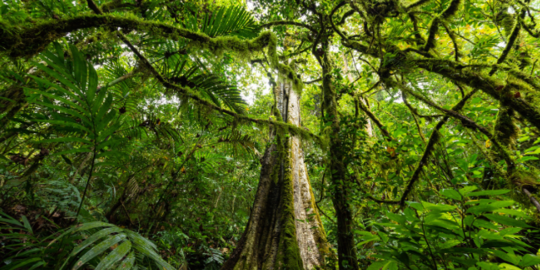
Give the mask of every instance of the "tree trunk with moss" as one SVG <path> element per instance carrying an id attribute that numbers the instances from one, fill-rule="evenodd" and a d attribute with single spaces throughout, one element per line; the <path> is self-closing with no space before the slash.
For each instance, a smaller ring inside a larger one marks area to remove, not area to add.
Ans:
<path id="1" fill-rule="evenodd" d="M 242 237 L 233 253 L 221 269 L 312 269 L 324 267 L 326 257 L 330 255 L 330 250 L 315 202 L 304 161 L 300 139 L 295 136 L 289 136 L 285 130 L 274 130 L 271 135 L 275 140 L 266 150 L 261 162 L 262 166 L 259 184 L 250 218 Z M 292 83 L 281 77 L 274 88 L 275 100 L 275 116 L 295 125 L 300 125 L 300 114 L 299 93 L 292 89 Z"/>

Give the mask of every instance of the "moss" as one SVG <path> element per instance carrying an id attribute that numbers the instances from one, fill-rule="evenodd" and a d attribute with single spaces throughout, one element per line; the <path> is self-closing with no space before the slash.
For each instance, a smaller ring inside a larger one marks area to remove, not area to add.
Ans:
<path id="1" fill-rule="evenodd" d="M 448 19 L 456 13 L 461 3 L 461 0 L 452 0 L 448 7 L 438 16 L 433 19 L 430 24 L 428 32 L 428 37 L 426 43 L 423 48 L 424 52 L 436 47 L 435 37 L 438 31 L 441 20 L 446 20 Z"/>
<path id="2" fill-rule="evenodd" d="M 297 240 L 294 207 L 294 186 L 292 170 L 293 166 L 293 160 L 290 152 L 291 146 L 291 141 L 284 138 L 283 134 L 278 135 L 279 140 L 279 146 L 281 157 L 281 161 L 283 162 L 284 170 L 281 186 L 282 203 L 281 214 L 281 224 L 279 242 L 279 250 L 276 259 L 276 263 L 275 267 L 278 269 L 303 269 L 303 264 Z"/>
<path id="3" fill-rule="evenodd" d="M 507 42 L 506 46 L 503 51 L 499 57 L 496 64 L 500 64 L 504 62 L 508 56 L 509 53 L 514 46 L 515 43 L 519 34 L 521 28 L 519 23 L 516 19 L 516 21 Z M 490 76 L 494 74 L 496 72 L 497 68 L 498 67 L 493 67 L 489 74 Z"/>
<path id="4" fill-rule="evenodd" d="M 310 197 L 311 195 L 311 203 L 310 207 L 315 215 L 315 220 L 320 226 L 316 228 L 317 232 L 316 234 L 317 238 L 316 240 L 318 248 L 323 260 L 328 257 L 333 256 L 332 252 L 328 243 L 327 237 L 318 209 L 317 211 L 316 200 L 308 176 L 306 175 L 308 178 Z M 304 165 L 304 169 L 306 172 L 308 171 L 305 162 Z"/>
<path id="5" fill-rule="evenodd" d="M 441 13 L 441 17 L 444 19 L 447 19 L 456 14 L 457 10 L 458 10 L 461 3 L 461 0 L 452 0 L 449 6 Z"/>
<path id="6" fill-rule="evenodd" d="M 512 119 L 514 112 L 512 109 L 505 107 L 501 106 L 497 115 L 496 122 L 493 133 L 495 138 L 503 145 L 507 146 L 512 149 L 514 148 L 518 134 L 518 128 L 515 124 Z"/>

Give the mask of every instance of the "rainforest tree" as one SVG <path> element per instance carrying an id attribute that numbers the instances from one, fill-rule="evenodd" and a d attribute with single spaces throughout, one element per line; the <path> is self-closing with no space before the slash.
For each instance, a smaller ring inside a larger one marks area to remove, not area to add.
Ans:
<path id="1" fill-rule="evenodd" d="M 332 0 L 260 0 L 256 1 L 202 0 L 86 0 L 70 1 L 0 0 L 0 206 L 0 231 L 7 244 L 1 247 L 2 269 L 64 268 L 111 269 L 138 267 L 165 269 L 534 269 L 540 267 L 539 199 L 540 155 L 540 72 L 537 67 L 540 53 L 539 0 Z"/>

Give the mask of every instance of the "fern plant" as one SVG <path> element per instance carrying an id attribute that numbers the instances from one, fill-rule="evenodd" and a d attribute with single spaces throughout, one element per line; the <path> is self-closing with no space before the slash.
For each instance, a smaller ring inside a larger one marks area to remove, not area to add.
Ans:
<path id="1" fill-rule="evenodd" d="M 48 66 L 38 63 L 34 64 L 54 80 L 49 80 L 30 75 L 40 85 L 39 89 L 26 89 L 33 103 L 49 109 L 51 115 L 44 119 L 34 119 L 34 121 L 47 123 L 60 132 L 53 137 L 38 142 L 42 144 L 59 143 L 72 147 L 66 150 L 54 153 L 58 155 L 62 155 L 74 153 L 92 153 L 91 166 L 87 182 L 77 214 L 79 213 L 84 201 L 90 180 L 94 171 L 96 159 L 103 158 L 120 153 L 116 151 L 107 151 L 108 147 L 119 143 L 123 139 L 112 135 L 121 127 L 121 114 L 117 116 L 116 110 L 112 109 L 113 95 L 107 91 L 106 87 L 98 90 L 98 74 L 92 65 L 86 62 L 75 46 L 71 47 L 72 60 L 65 61 L 62 45 L 55 43 L 56 54 L 49 51 L 43 52 L 42 59 Z M 37 100 L 40 95 L 43 101 Z M 69 135 L 59 135 L 65 132 Z M 61 84 L 54 83 L 55 79 Z"/>
<path id="2" fill-rule="evenodd" d="M 1 262 L 3 266 L 0 269 L 3 270 L 28 269 L 58 269 L 58 264 L 56 258 L 60 257 L 64 257 L 68 255 L 69 249 L 65 243 L 73 243 L 81 238 L 77 235 L 69 235 L 61 242 L 51 243 L 56 235 L 52 234 L 44 237 L 36 234 L 32 228 L 31 224 L 26 216 L 21 216 L 22 222 L 12 217 L 5 213 L 0 211 L 0 236 L 5 244 L 2 247 L 0 253 L 5 256 Z M 65 230 L 61 229 L 57 232 L 62 232 Z"/>
<path id="3" fill-rule="evenodd" d="M 158 255 L 156 245 L 136 232 L 118 227 L 112 224 L 101 222 L 91 222 L 72 227 L 67 230 L 60 230 L 61 235 L 53 234 L 43 237 L 35 234 L 27 218 L 22 215 L 22 222 L 0 211 L 0 225 L 0 230 L 7 233 L 0 234 L 9 245 L 2 249 L 8 249 L 8 257 L 3 260 L 4 265 L 0 270 L 31 269 L 63 269 L 76 258 L 75 262 L 71 269 L 75 270 L 87 265 L 93 265 L 95 269 L 130 269 L 135 268 L 136 264 L 149 259 L 160 269 L 170 270 L 175 269 Z M 71 250 L 70 244 L 80 240 L 82 232 L 94 232 Z M 61 261 L 56 258 L 67 258 Z M 107 249 L 112 251 L 106 254 Z"/>
<path id="4" fill-rule="evenodd" d="M 101 229 L 90 236 L 73 249 L 69 256 L 71 258 L 83 253 L 86 250 L 83 255 L 78 258 L 75 264 L 72 268 L 74 270 L 79 269 L 84 265 L 92 263 L 93 259 L 99 256 L 104 256 L 97 264 L 94 269 L 130 269 L 134 267 L 136 263 L 136 257 L 146 257 L 152 260 L 158 268 L 169 270 L 175 269 L 160 257 L 157 252 L 157 247 L 154 243 L 135 232 L 130 230 L 121 228 L 109 223 L 99 222 L 90 222 L 72 228 L 64 233 L 61 237 L 68 234 L 100 228 Z M 112 250 L 105 256 L 106 250 Z M 70 260 L 66 260 L 65 265 Z M 136 256 L 138 252 L 140 256 Z"/>

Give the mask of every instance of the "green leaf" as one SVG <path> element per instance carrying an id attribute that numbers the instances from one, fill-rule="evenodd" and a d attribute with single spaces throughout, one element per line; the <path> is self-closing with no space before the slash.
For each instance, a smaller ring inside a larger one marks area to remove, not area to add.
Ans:
<path id="1" fill-rule="evenodd" d="M 467 195 L 463 195 L 466 197 L 475 196 L 493 196 L 505 194 L 511 191 L 506 189 L 505 189 L 503 190 L 487 190 L 475 192 L 468 193 Z"/>
<path id="2" fill-rule="evenodd" d="M 428 202 L 422 201 L 422 206 L 423 204 L 424 208 L 429 210 L 436 211 L 447 212 L 456 210 L 456 207 L 452 205 L 434 204 Z"/>
<path id="3" fill-rule="evenodd" d="M 526 213 L 511 209 L 498 209 L 493 212 L 507 214 L 516 216 L 524 218 L 528 218 L 529 217 Z"/>
<path id="4" fill-rule="evenodd" d="M 135 260 L 135 257 L 134 252 L 131 252 L 124 261 L 120 264 L 120 268 L 118 269 L 123 269 L 128 270 L 132 268 L 134 264 Z"/>
<path id="5" fill-rule="evenodd" d="M 54 125 L 67 126 L 80 130 L 82 132 L 86 132 L 91 133 L 91 131 L 87 128 L 81 125 L 76 123 L 63 121 L 57 120 L 50 120 L 32 119 L 34 120 L 32 121 L 49 123 Z"/>
<path id="6" fill-rule="evenodd" d="M 86 248 L 87 247 L 103 237 L 104 237 L 113 233 L 121 232 L 122 230 L 121 228 L 115 227 L 111 227 L 113 228 L 108 228 L 101 230 L 98 232 L 89 237 L 84 241 L 81 243 L 76 247 L 74 249 L 71 253 L 70 256 L 74 256 L 75 255 Z"/>
<path id="7" fill-rule="evenodd" d="M 514 247 L 518 246 L 514 243 L 509 241 L 503 240 L 487 240 L 489 241 L 486 241 L 482 244 L 482 248 L 503 247 Z"/>
<path id="8" fill-rule="evenodd" d="M 76 86 L 62 75 L 51 69 L 39 63 L 35 62 L 34 64 L 40 69 L 45 72 L 52 77 L 58 80 L 73 90 L 80 92 L 77 86 Z M 63 69 L 59 67 L 46 58 L 41 58 L 51 66 L 55 67 L 58 71 Z"/>
<path id="9" fill-rule="evenodd" d="M 32 234 L 33 234 L 33 231 L 31 226 L 27 218 L 23 214 L 22 218 L 24 226 L 29 233 Z"/>
<path id="10" fill-rule="evenodd" d="M 90 145 L 93 144 L 89 141 L 88 140 L 76 137 L 62 137 L 60 138 L 48 139 L 40 141 L 40 143 L 64 143 L 77 142 Z"/>
<path id="11" fill-rule="evenodd" d="M 525 222 L 511 218 L 508 217 L 495 214 L 486 214 L 483 216 L 485 216 L 491 220 L 504 225 L 517 227 L 528 228 L 533 228 L 525 223 Z"/>
<path id="12" fill-rule="evenodd" d="M 449 198 L 456 200 L 461 200 L 462 198 L 461 194 L 457 191 L 452 189 L 443 189 L 445 190 L 441 191 L 441 194 Z"/>
<path id="13" fill-rule="evenodd" d="M 91 249 L 87 252 L 80 258 L 78 259 L 76 264 L 74 265 L 72 269 L 74 270 L 78 269 L 88 262 L 89 261 L 117 243 L 125 239 L 126 235 L 124 234 L 117 234 L 119 235 L 112 236 L 98 244 Z"/>
<path id="14" fill-rule="evenodd" d="M 459 189 L 459 193 L 464 196 L 465 196 L 469 193 L 477 189 L 477 187 L 475 186 L 466 186 L 466 187 Z"/>
<path id="15" fill-rule="evenodd" d="M 61 155 L 61 156 L 68 165 L 72 166 L 72 162 L 67 156 L 63 155 Z"/>
<path id="16" fill-rule="evenodd" d="M 51 245 L 59 239 L 70 233 L 74 233 L 79 231 L 83 231 L 95 228 L 104 227 L 111 227 L 115 225 L 103 222 L 97 221 L 93 222 L 85 223 L 75 226 L 68 230 L 63 233 L 48 244 L 47 246 Z"/>
<path id="17" fill-rule="evenodd" d="M 108 269 L 114 264 L 122 259 L 131 249 L 132 245 L 130 241 L 125 241 L 117 247 L 111 252 L 96 266 L 95 270 Z"/>
<path id="18" fill-rule="evenodd" d="M 520 263 L 519 262 L 519 266 L 523 267 L 527 267 L 531 266 L 538 265 L 540 264 L 540 257 L 532 254 L 527 254 L 523 256 Z"/>
<path id="19" fill-rule="evenodd" d="M 88 66 L 88 76 L 89 74 L 88 83 L 88 87 L 87 91 L 89 94 L 90 92 L 92 96 L 96 94 L 98 83 L 98 76 L 96 71 L 92 65 L 90 63 Z M 105 89 L 102 90 L 105 91 Z"/>
<path id="20" fill-rule="evenodd" d="M 480 219 L 476 219 L 473 224 L 474 226 L 478 227 L 491 229 L 495 230 L 499 230 L 499 227 L 498 227 L 490 222 L 489 222 L 485 220 Z"/>
<path id="21" fill-rule="evenodd" d="M 18 261 L 13 263 L 14 265 L 10 267 L 9 264 L 7 269 L 11 269 L 16 270 L 24 268 L 22 267 L 31 263 L 37 262 L 43 260 L 39 257 L 33 257 L 26 260 L 21 261 L 23 262 L 18 263 Z M 19 264 L 14 264 L 17 263 Z"/>
<path id="22" fill-rule="evenodd" d="M 499 209 L 499 207 L 493 206 L 488 204 L 488 205 L 483 204 L 485 205 L 480 205 L 472 207 L 468 209 L 467 209 L 466 213 L 471 213 L 477 215 L 478 215 L 485 212 L 490 212 Z"/>
<path id="23" fill-rule="evenodd" d="M 388 264 L 388 262 L 374 262 L 376 263 L 372 263 L 367 269 L 368 270 L 379 270 L 383 268 L 384 266 Z"/>
<path id="24" fill-rule="evenodd" d="M 516 254 L 509 253 L 499 250 L 493 250 L 492 252 L 498 257 L 504 260 L 513 264 L 518 264 L 520 260 L 520 258 L 518 258 L 514 255 Z"/>
<path id="25" fill-rule="evenodd" d="M 112 95 L 108 95 L 104 103 L 102 103 L 98 112 L 95 118 L 99 121 L 102 121 L 102 119 L 106 112 L 108 112 L 111 108 L 111 106 L 113 99 Z M 103 124 L 106 125 L 107 123 Z"/>
<path id="26" fill-rule="evenodd" d="M 59 152 L 54 153 L 53 155 L 61 155 L 75 153 L 85 153 L 92 152 L 92 150 L 88 148 L 84 147 L 80 148 L 74 149 L 72 149 Z"/>
<path id="27" fill-rule="evenodd" d="M 41 261 L 35 264 L 31 267 L 27 270 L 39 269 L 37 268 L 40 267 L 46 264 L 46 262 L 45 261 Z"/>

